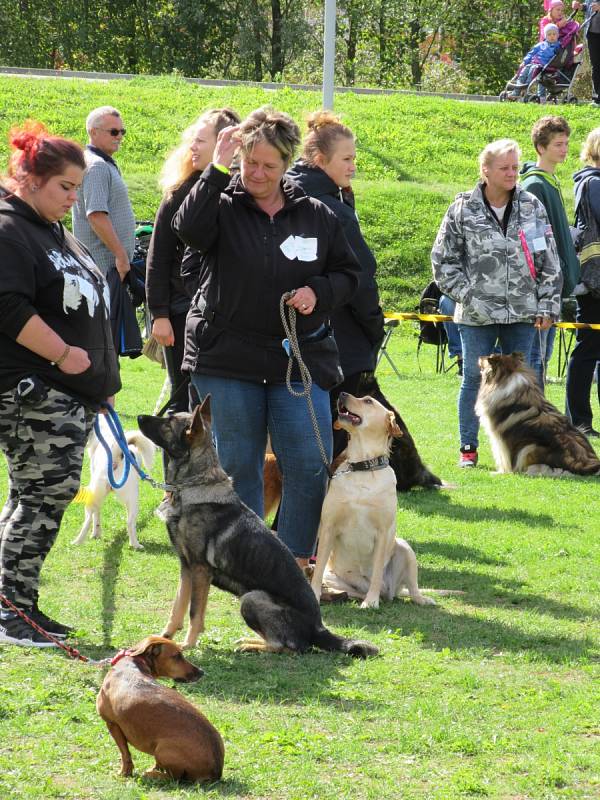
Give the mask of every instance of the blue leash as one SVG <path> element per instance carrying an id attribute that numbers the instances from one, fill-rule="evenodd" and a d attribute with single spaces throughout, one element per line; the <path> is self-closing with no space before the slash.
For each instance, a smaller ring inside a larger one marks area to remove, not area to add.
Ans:
<path id="1" fill-rule="evenodd" d="M 114 474 L 114 468 L 111 448 L 101 433 L 99 415 L 97 415 L 94 421 L 94 430 L 99 441 L 106 453 L 108 461 L 108 465 L 107 476 L 110 484 L 113 489 L 119 489 L 125 484 L 129 476 L 131 466 L 133 466 L 142 480 L 148 480 L 153 484 L 155 483 L 143 470 L 129 449 L 121 423 L 116 411 L 109 403 L 101 403 L 101 407 L 107 412 L 105 416 L 109 429 L 120 448 L 124 457 L 124 471 L 121 480 L 117 481 Z"/>

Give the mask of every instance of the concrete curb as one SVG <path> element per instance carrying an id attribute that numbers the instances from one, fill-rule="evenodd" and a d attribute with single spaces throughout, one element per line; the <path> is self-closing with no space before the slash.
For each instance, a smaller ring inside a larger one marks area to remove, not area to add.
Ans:
<path id="1" fill-rule="evenodd" d="M 121 73 L 110 73 L 44 69 L 0 66 L 0 74 L 23 76 L 65 78 L 78 78 L 90 80 L 131 80 L 137 78 L 155 78 L 168 76 L 144 75 Z M 371 95 L 405 95 L 431 97 L 439 97 L 448 99 L 487 102 L 494 102 L 499 100 L 498 96 L 459 94 L 436 92 L 423 92 L 414 90 L 350 87 L 335 87 L 335 94 L 349 93 Z M 270 90 L 276 90 L 286 88 L 297 90 L 321 92 L 323 88 L 319 85 L 282 83 L 191 78 L 183 77 L 184 81 L 199 85 L 216 87 L 245 86 Z"/>

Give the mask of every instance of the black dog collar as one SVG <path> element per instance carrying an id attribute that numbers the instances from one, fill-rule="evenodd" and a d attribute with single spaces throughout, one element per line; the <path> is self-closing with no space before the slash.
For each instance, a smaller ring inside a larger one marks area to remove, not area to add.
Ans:
<path id="1" fill-rule="evenodd" d="M 383 469 L 389 466 L 389 457 L 383 455 L 358 462 L 349 462 L 347 468 L 334 474 L 333 477 L 351 472 L 360 471 L 373 471 Z"/>

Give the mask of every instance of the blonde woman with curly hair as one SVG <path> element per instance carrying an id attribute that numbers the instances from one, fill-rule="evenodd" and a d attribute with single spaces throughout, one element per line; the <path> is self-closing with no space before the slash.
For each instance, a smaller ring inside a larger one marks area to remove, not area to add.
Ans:
<path id="1" fill-rule="evenodd" d="M 213 428 L 219 457 L 240 498 L 261 517 L 263 513 L 263 463 L 268 433 L 284 480 L 277 533 L 303 567 L 314 548 L 327 480 L 305 398 L 290 394 L 286 386 L 287 355 L 279 306 L 283 293 L 295 292 L 286 302 L 297 311 L 297 332 L 302 353 L 313 379 L 311 394 L 325 451 L 330 458 L 332 443 L 329 390 L 342 379 L 337 350 L 329 325 L 330 313 L 350 300 L 358 285 L 358 263 L 344 236 L 342 226 L 328 208 L 285 177 L 301 138 L 297 124 L 287 115 L 267 107 L 252 112 L 240 125 L 227 128 L 220 132 L 210 165 L 190 192 L 173 221 L 180 238 L 203 255 L 207 279 L 203 297 L 195 297 L 188 315 L 184 364 L 199 395 L 212 397 Z M 290 377 L 297 392 L 303 388 L 296 364 Z M 231 178 L 230 167 L 237 153 L 240 160 L 240 174 Z"/>

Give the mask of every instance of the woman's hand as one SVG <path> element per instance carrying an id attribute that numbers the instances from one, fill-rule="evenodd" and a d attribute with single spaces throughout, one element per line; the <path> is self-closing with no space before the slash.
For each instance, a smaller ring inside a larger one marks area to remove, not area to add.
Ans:
<path id="1" fill-rule="evenodd" d="M 60 371 L 66 374 L 75 375 L 80 374 L 87 370 L 91 363 L 87 351 L 79 347 L 71 346 L 69 350 L 68 354 L 62 363 L 57 367 Z"/>
<path id="2" fill-rule="evenodd" d="M 312 289 L 306 286 L 305 286 L 295 290 L 292 296 L 286 302 L 287 305 L 295 308 L 300 313 L 304 315 L 308 315 L 312 313 L 317 303 L 317 299 L 316 295 Z"/>
<path id="3" fill-rule="evenodd" d="M 159 344 L 163 346 L 173 346 L 175 342 L 174 334 L 172 326 L 168 318 L 157 318 L 153 321 L 152 330 L 152 336 L 157 342 Z"/>
<path id="4" fill-rule="evenodd" d="M 239 147 L 239 139 L 237 135 L 240 126 L 227 126 L 219 132 L 215 148 L 213 154 L 212 163 L 221 165 L 225 167 L 229 168 Z"/>
<path id="5" fill-rule="evenodd" d="M 537 316 L 535 319 L 534 325 L 535 329 L 546 330 L 553 326 L 553 321 L 550 317 Z"/>

